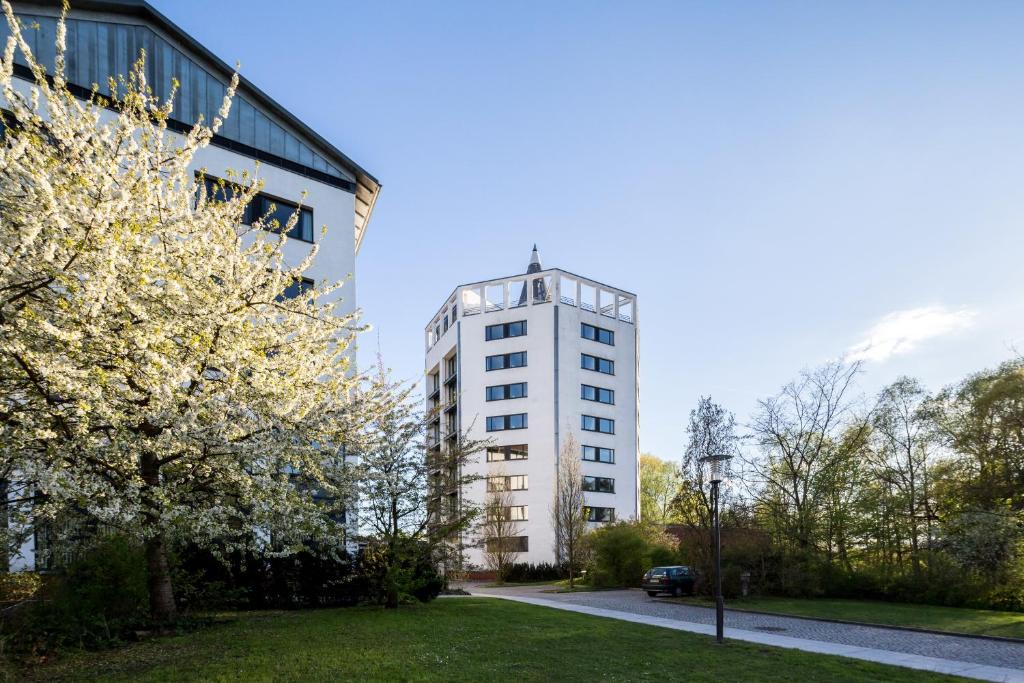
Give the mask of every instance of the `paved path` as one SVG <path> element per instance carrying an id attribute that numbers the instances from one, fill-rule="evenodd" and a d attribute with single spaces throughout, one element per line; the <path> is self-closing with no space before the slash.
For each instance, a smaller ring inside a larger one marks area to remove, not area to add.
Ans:
<path id="1" fill-rule="evenodd" d="M 1024 644 L 985 639 L 932 634 L 733 611 L 726 610 L 726 637 L 777 646 L 838 655 L 985 680 L 1024 683 Z M 544 593 L 551 588 L 543 586 L 497 588 L 469 586 L 468 590 L 475 595 L 486 595 L 562 609 L 712 635 L 714 631 L 714 610 L 697 606 L 670 604 L 649 597 L 642 591 L 626 590 L 574 593 Z"/>

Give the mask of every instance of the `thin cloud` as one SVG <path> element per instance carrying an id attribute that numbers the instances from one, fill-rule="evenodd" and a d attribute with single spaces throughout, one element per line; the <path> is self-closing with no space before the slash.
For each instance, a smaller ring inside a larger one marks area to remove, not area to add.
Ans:
<path id="1" fill-rule="evenodd" d="M 926 340 L 968 328 L 972 325 L 976 316 L 975 312 L 967 309 L 951 310 L 943 306 L 929 306 L 918 308 L 896 311 L 885 316 L 868 330 L 863 340 L 854 345 L 847 350 L 847 359 L 882 362 L 893 356 L 911 352 Z"/>

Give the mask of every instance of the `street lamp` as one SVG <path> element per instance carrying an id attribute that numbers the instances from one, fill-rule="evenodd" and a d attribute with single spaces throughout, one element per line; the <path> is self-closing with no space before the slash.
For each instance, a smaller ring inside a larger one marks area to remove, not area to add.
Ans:
<path id="1" fill-rule="evenodd" d="M 716 638 L 718 643 L 722 643 L 724 639 L 724 599 L 722 593 L 721 570 L 721 554 L 719 504 L 719 490 L 727 461 L 731 459 L 732 455 L 726 454 L 707 455 L 699 459 L 701 464 L 706 466 L 710 477 L 712 505 L 712 523 L 714 534 L 713 542 L 715 551 L 715 588 L 716 610 Z"/>

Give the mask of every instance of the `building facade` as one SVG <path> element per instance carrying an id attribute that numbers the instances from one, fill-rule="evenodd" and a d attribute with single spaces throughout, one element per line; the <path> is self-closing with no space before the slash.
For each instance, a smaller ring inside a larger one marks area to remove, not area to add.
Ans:
<path id="1" fill-rule="evenodd" d="M 555 552 L 551 516 L 559 455 L 570 433 L 579 447 L 572 456 L 581 459 L 586 508 L 592 526 L 639 516 L 638 459 L 638 361 L 637 300 L 634 294 L 558 269 L 543 269 L 535 246 L 526 274 L 457 286 L 425 329 L 426 407 L 429 415 L 428 448 L 441 455 L 462 439 L 491 441 L 485 451 L 473 457 L 464 474 L 480 477 L 460 490 L 433 490 L 435 511 L 458 505 L 485 505 L 489 490 L 507 491 L 512 501 L 504 517 L 515 523 L 515 562 L 554 562 Z M 485 567 L 483 531 L 477 530 L 461 539 L 470 567 Z"/>
<path id="2" fill-rule="evenodd" d="M 301 218 L 284 246 L 287 266 L 301 263 L 315 243 L 319 245 L 319 254 L 305 276 L 316 281 L 342 281 L 340 315 L 356 311 L 356 259 L 381 187 L 378 180 L 249 81 L 242 78 L 228 119 L 207 148 L 200 150 L 195 159 L 196 171 L 205 168 L 208 175 L 223 177 L 227 169 L 249 172 L 265 183 L 253 215 L 264 215 L 272 202 L 282 223 L 302 204 Z M 66 75 L 72 92 L 86 99 L 94 83 L 100 84 L 100 94 L 107 94 L 107 78 L 127 74 L 144 49 L 147 82 L 158 97 L 168 97 L 175 78 L 180 84 L 168 128 L 172 135 L 183 135 L 201 115 L 207 123 L 215 118 L 234 70 L 143 0 L 74 0 L 67 21 Z M 51 70 L 55 53 L 54 40 L 61 2 L 17 2 L 15 9 L 26 25 L 25 35 L 39 62 Z M 35 539 L 29 539 L 18 556 L 0 559 L 0 570 L 34 567 Z M 33 78 L 20 55 L 16 58 L 15 75 L 29 87 Z M 0 39 L 10 34 L 5 21 L 0 21 Z"/>

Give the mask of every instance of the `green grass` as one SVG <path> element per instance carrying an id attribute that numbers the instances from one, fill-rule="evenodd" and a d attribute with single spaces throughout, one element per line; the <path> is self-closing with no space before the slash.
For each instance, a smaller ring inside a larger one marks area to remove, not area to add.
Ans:
<path id="1" fill-rule="evenodd" d="M 482 598 L 453 598 L 390 612 L 376 607 L 236 615 L 233 621 L 186 635 L 154 639 L 107 652 L 70 654 L 18 675 L 29 680 L 176 681 L 334 681 L 338 680 L 535 681 L 649 680 L 778 681 L 809 680 L 850 681 L 932 681 L 944 679 L 931 673 L 890 667 L 868 662 L 736 642 L 717 646 L 710 637 L 505 601 Z"/>
<path id="2" fill-rule="evenodd" d="M 726 600 L 727 608 L 746 609 L 780 614 L 824 618 L 876 624 L 911 627 L 956 633 L 1006 637 L 1024 639 L 1024 613 L 862 600 L 781 598 L 765 597 Z M 708 606 L 714 604 L 707 600 L 684 597 L 683 602 Z"/>

